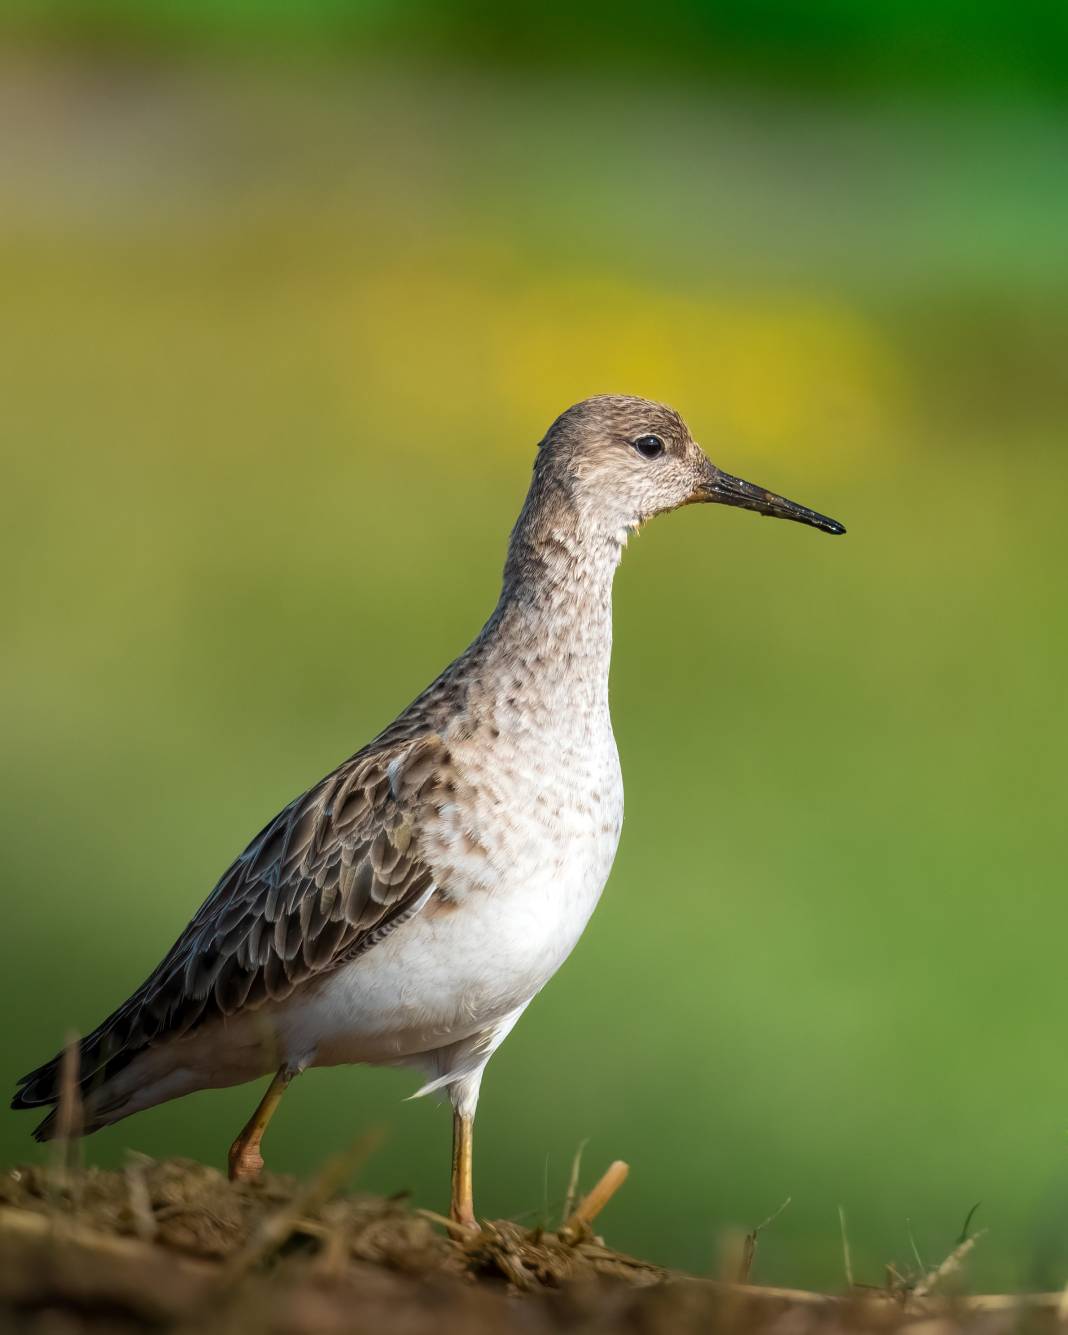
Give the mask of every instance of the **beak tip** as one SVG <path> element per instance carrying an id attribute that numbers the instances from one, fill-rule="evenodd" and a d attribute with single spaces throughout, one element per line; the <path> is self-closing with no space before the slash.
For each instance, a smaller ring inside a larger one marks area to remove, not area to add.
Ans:
<path id="1" fill-rule="evenodd" d="M 772 518 L 787 519 L 806 524 L 835 536 L 846 534 L 846 527 L 838 521 L 787 499 L 777 494 L 712 467 L 710 479 L 699 486 L 693 498 L 744 508 Z"/>

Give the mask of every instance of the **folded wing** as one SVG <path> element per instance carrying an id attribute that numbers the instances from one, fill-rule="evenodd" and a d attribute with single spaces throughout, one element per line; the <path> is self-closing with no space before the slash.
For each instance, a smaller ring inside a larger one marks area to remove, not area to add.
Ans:
<path id="1" fill-rule="evenodd" d="M 82 1088 L 100 1088 L 146 1047 L 190 1032 L 205 1021 L 286 998 L 297 988 L 366 952 L 418 912 L 434 892 L 433 875 L 418 855 L 418 821 L 439 778 L 444 751 L 440 737 L 434 733 L 356 755 L 278 814 L 228 869 L 160 965 L 123 1005 L 80 1043 Z M 54 1104 L 58 1099 L 59 1055 L 22 1079 L 12 1107 L 22 1108 Z"/>

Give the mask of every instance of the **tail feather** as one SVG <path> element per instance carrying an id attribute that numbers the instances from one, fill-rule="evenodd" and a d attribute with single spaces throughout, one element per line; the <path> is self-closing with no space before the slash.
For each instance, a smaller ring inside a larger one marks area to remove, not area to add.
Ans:
<path id="1" fill-rule="evenodd" d="M 82 1114 L 77 1133 L 79 1138 L 91 1135 L 125 1116 L 124 1106 L 127 1101 L 125 1097 L 116 1098 L 112 1097 L 103 1103 L 91 1098 L 82 1108 Z M 55 1139 L 59 1133 L 59 1118 L 60 1108 L 57 1103 L 32 1131 L 33 1139 L 39 1143 Z"/>
<path id="2" fill-rule="evenodd" d="M 116 1119 L 111 1115 L 122 1101 L 109 1096 L 107 1086 L 138 1054 L 139 1048 L 122 1042 L 121 1034 L 116 1032 L 113 1016 L 77 1044 L 77 1084 L 82 1097 L 82 1135 L 89 1134 Z M 51 1140 L 57 1133 L 58 1106 L 62 1099 L 62 1072 L 65 1053 L 61 1051 L 48 1061 L 20 1078 L 10 1106 L 15 1110 L 52 1109 L 32 1132 L 38 1142 Z"/>
<path id="3" fill-rule="evenodd" d="M 146 983 L 90 1033 L 78 1042 L 78 1082 L 84 1096 L 95 1095 L 164 1034 L 176 1037 L 186 1033 L 199 1018 L 203 1009 L 203 998 L 182 995 L 165 999 L 165 1006 L 152 1005 L 157 998 Z M 13 1109 L 45 1107 L 59 1102 L 63 1051 L 21 1078 L 11 1103 Z"/>
<path id="4" fill-rule="evenodd" d="M 18 1110 L 44 1106 L 57 1102 L 60 1096 L 61 1073 L 64 1056 L 62 1051 L 41 1066 L 21 1077 L 11 1103 L 11 1107 Z M 77 1062 L 78 1066 L 78 1083 L 84 1092 L 107 1077 L 106 1073 L 107 1061 L 102 1059 L 100 1036 L 95 1033 L 78 1042 Z"/>
<path id="5" fill-rule="evenodd" d="M 21 1110 L 43 1106 L 56 1101 L 58 1097 L 59 1074 L 62 1057 L 62 1052 L 44 1064 L 23 1076 L 17 1082 L 18 1086 L 11 1102 L 12 1109 Z"/>
<path id="6" fill-rule="evenodd" d="M 134 1051 L 127 1049 L 101 1065 L 93 1067 L 77 1081 L 81 1099 L 78 1136 L 89 1135 L 121 1119 L 131 1110 L 131 1098 L 138 1090 L 139 1082 L 129 1068 L 145 1049 Z M 62 1053 L 24 1078 L 10 1103 L 15 1110 L 48 1109 L 47 1114 L 31 1133 L 38 1143 L 54 1139 L 59 1133 L 59 1117 L 63 1100 Z"/>

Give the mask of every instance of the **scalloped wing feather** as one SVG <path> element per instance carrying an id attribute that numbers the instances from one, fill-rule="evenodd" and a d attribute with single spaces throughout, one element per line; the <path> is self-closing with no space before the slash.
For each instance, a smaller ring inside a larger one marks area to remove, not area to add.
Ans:
<path id="1" fill-rule="evenodd" d="M 82 1086 L 99 1086 L 149 1044 L 184 1034 L 203 1022 L 288 997 L 300 985 L 360 956 L 420 910 L 434 891 L 433 872 L 419 859 L 416 832 L 419 816 L 447 758 L 441 737 L 430 734 L 358 754 L 284 809 L 260 833 L 228 869 L 160 965 L 133 995 L 80 1044 Z M 56 1102 L 59 1057 L 23 1077 L 13 1107 L 34 1107 Z"/>

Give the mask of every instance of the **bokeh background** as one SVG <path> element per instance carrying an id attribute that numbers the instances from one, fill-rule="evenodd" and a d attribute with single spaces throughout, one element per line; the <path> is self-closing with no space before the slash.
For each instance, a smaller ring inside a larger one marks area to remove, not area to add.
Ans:
<path id="1" fill-rule="evenodd" d="M 858 1280 L 941 1258 L 978 1200 L 977 1286 L 1061 1285 L 1068 1276 L 1068 1074 L 1064 788 L 1068 208 L 1068 12 L 1062 5 L 917 2 L 595 4 L 119 2 L 7 2 L 0 20 L 0 221 L 3 651 L 0 661 L 4 1082 L 102 1018 L 152 967 L 230 859 L 276 809 L 377 731 L 473 636 L 494 602 L 505 541 L 542 431 L 561 408 L 594 391 L 638 392 L 677 404 L 714 460 L 848 523 L 845 540 L 727 510 L 681 512 L 633 542 L 618 579 L 613 705 L 629 805 L 617 867 L 588 935 L 489 1067 L 478 1128 L 477 1201 L 485 1214 L 555 1219 L 579 1142 L 588 1182 L 615 1156 L 634 1170 L 603 1222 L 615 1245 L 679 1266 L 709 1270 L 724 1228 L 751 1226 L 792 1197 L 761 1243 L 756 1276 L 767 1283 L 842 1284 L 838 1206 L 845 1210 Z M 306 1173 L 371 1123 L 389 1131 L 363 1182 L 440 1209 L 447 1199 L 448 1111 L 417 1101 L 406 1073 L 339 1069 L 299 1080 L 269 1133 L 272 1166 Z M 90 1162 L 118 1164 L 128 1148 L 219 1161 L 257 1094 L 249 1088 L 201 1095 L 119 1125 L 86 1144 Z M 30 1117 L 1 1113 L 4 1159 L 34 1157 Z"/>

